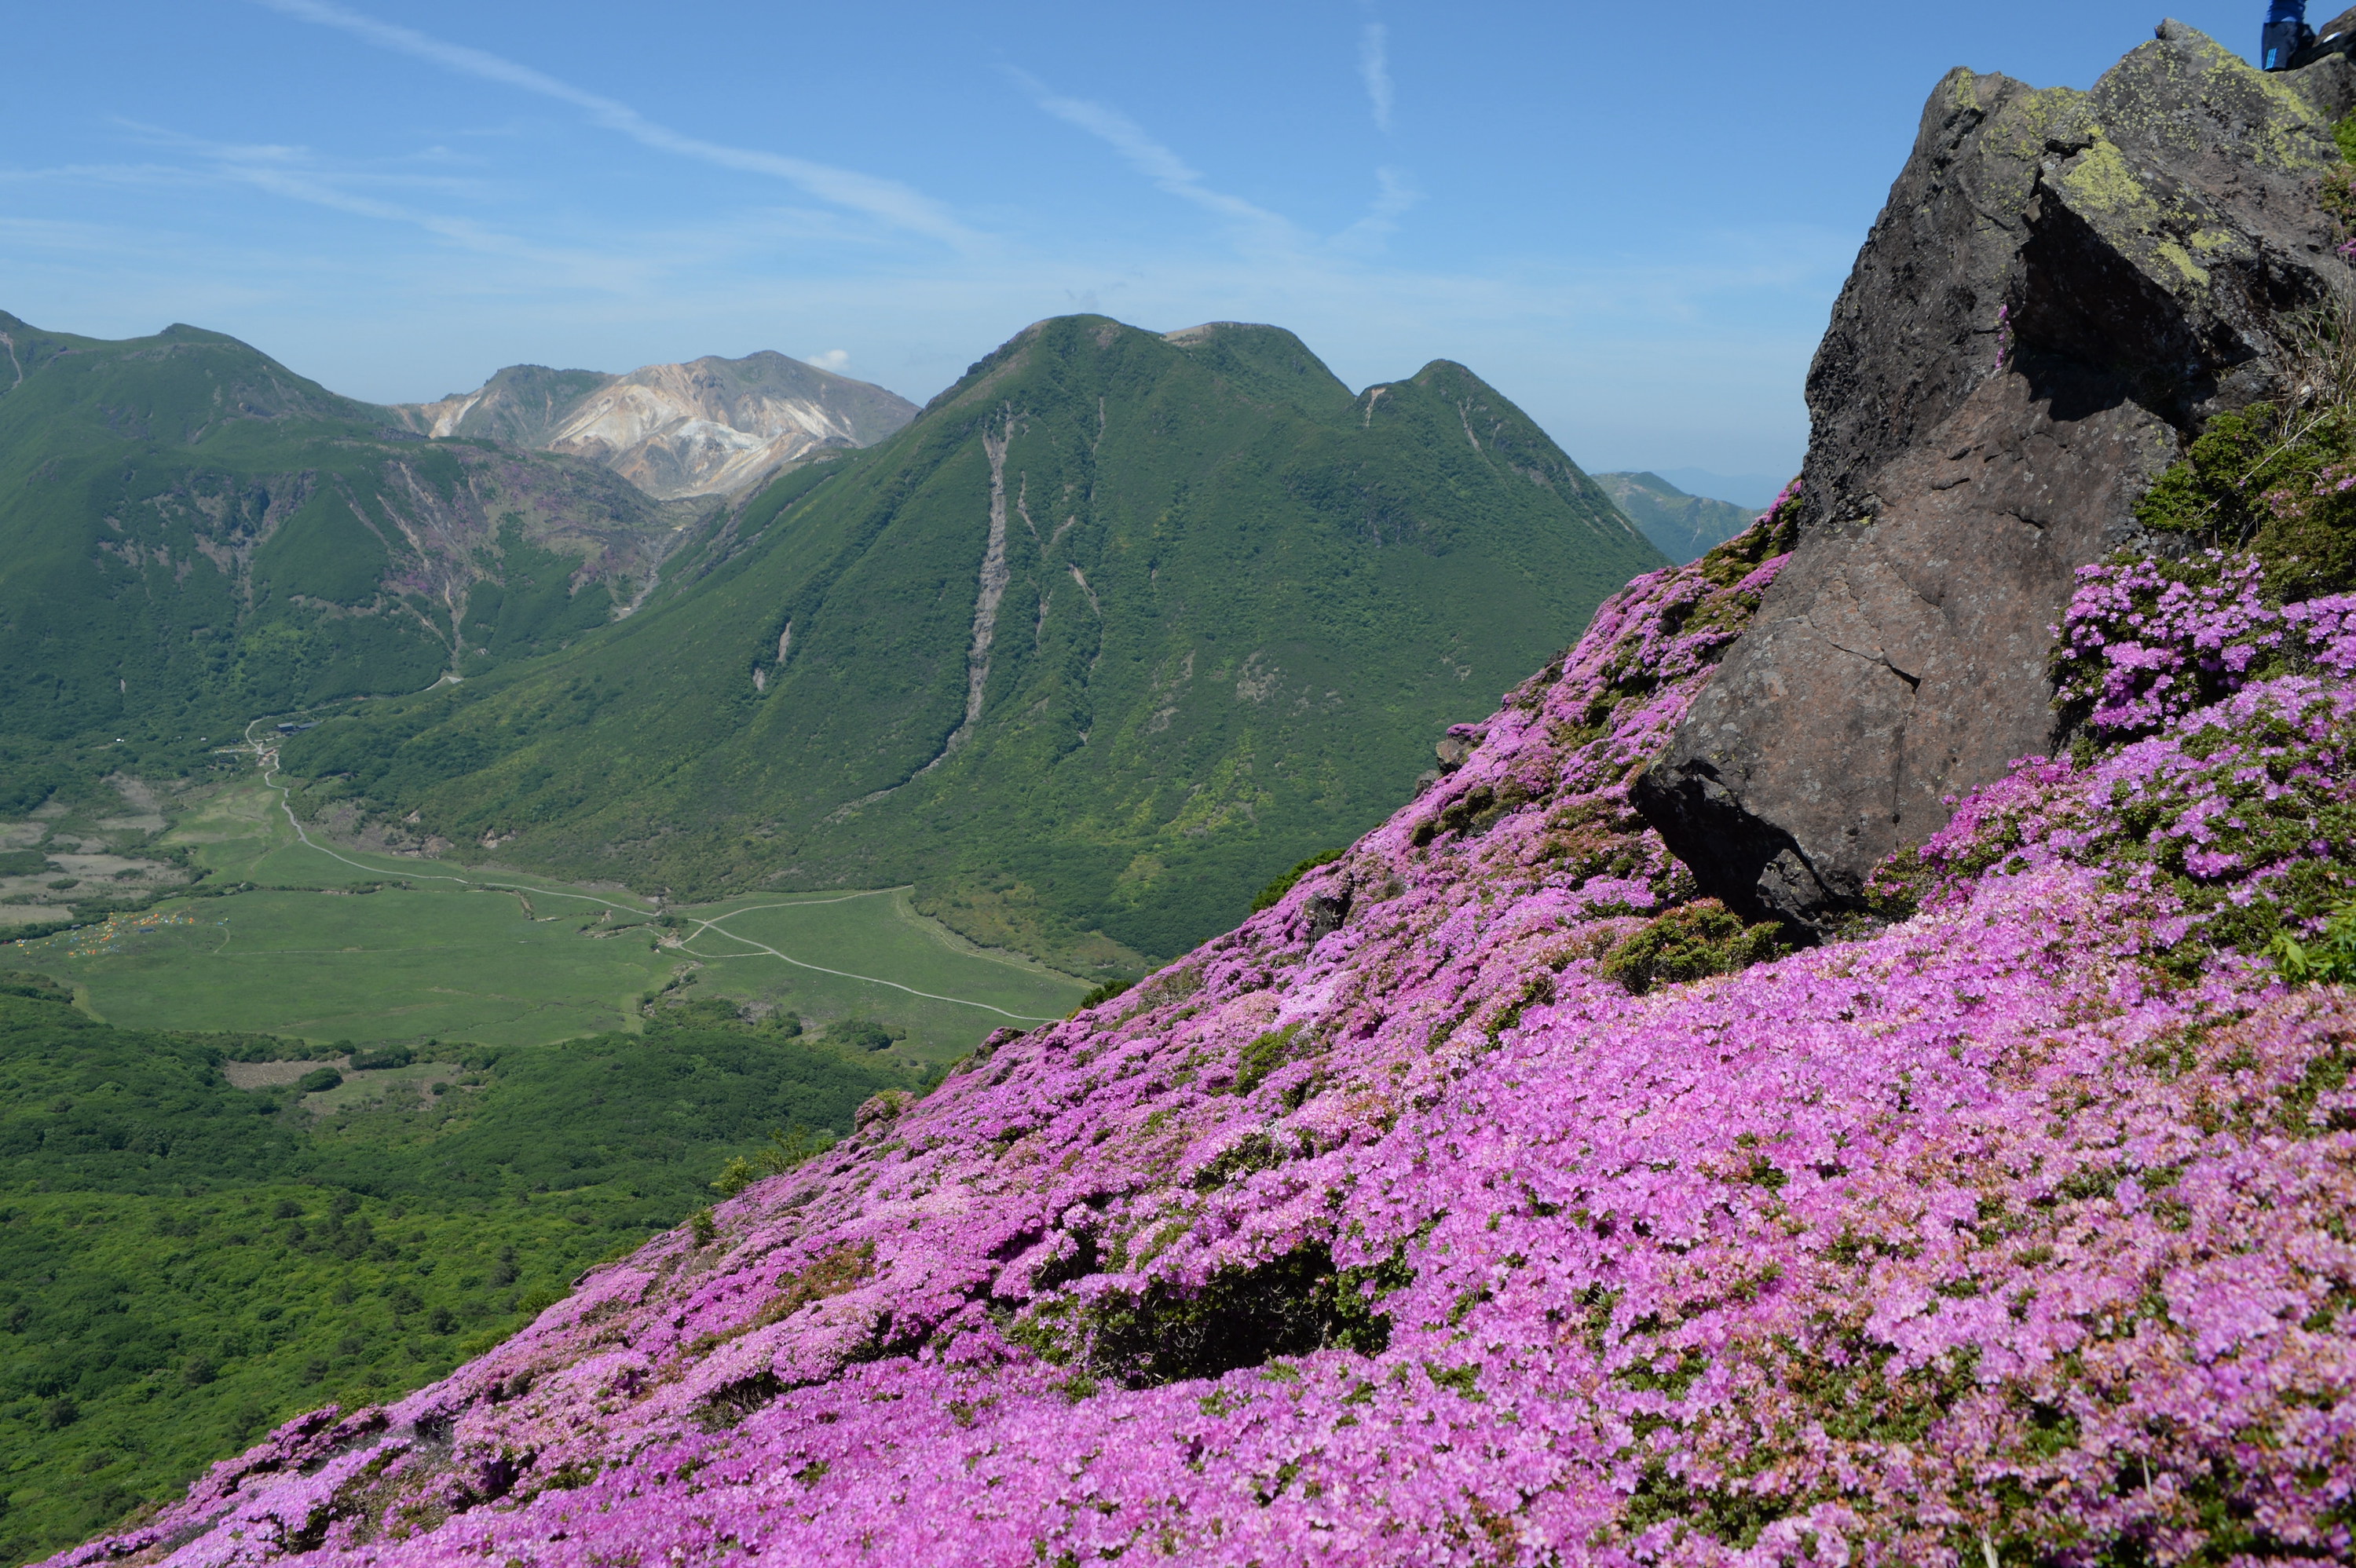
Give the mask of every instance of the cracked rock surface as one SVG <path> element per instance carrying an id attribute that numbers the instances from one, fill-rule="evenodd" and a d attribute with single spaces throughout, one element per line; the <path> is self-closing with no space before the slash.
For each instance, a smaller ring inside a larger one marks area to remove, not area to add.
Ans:
<path id="1" fill-rule="evenodd" d="M 2135 505 L 2208 416 L 2273 391 L 2269 357 L 2280 320 L 2323 299 L 2342 264 L 2316 197 L 2339 156 L 2330 128 L 2356 101 L 2356 68 L 2340 52 L 2269 78 L 2197 31 L 2171 21 L 2084 93 L 1956 69 L 1932 94 L 1914 148 L 1837 305 L 1806 386 L 1813 423 L 1799 546 L 1753 624 L 1634 793 L 1639 807 L 1709 891 L 1745 914 L 1827 931 L 1857 907 L 1873 865 L 1945 825 L 1949 796 L 2002 777 L 2010 760 L 2057 747 L 2046 654 L 2077 570 L 2136 537 Z"/>

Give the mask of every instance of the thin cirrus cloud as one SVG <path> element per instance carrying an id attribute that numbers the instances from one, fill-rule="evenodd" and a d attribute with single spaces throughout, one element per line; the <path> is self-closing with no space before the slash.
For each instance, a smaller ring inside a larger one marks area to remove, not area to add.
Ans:
<path id="1" fill-rule="evenodd" d="M 533 69 L 471 47 L 446 42 L 406 27 L 381 22 L 326 0 L 254 0 L 258 4 L 293 18 L 344 31 L 379 48 L 421 59 L 452 71 L 521 90 L 579 109 L 594 124 L 630 138 L 646 146 L 724 168 L 781 178 L 819 199 L 894 228 L 931 238 L 961 250 L 977 249 L 984 240 L 937 201 L 900 183 L 784 155 L 703 141 L 650 121 L 626 104 L 574 86 Z"/>
<path id="2" fill-rule="evenodd" d="M 1163 192 L 1199 207 L 1229 222 L 1248 248 L 1287 253 L 1306 251 L 1311 245 L 1301 228 L 1285 217 L 1210 187 L 1199 171 L 1130 117 L 1102 103 L 1060 94 L 1029 73 L 1009 67 L 1006 73 L 1046 112 L 1098 138 Z M 1387 167 L 1376 170 L 1377 196 L 1365 217 L 1332 240 L 1333 248 L 1344 252 L 1375 250 L 1398 226 L 1398 219 L 1422 197 L 1402 171 Z"/>
<path id="3" fill-rule="evenodd" d="M 472 220 L 427 210 L 368 192 L 389 189 L 466 190 L 471 182 L 438 176 L 335 167 L 297 146 L 217 143 L 126 120 L 122 127 L 148 145 L 187 155 L 194 166 L 157 170 L 158 175 L 180 184 L 192 178 L 246 187 L 277 197 L 380 221 L 412 226 L 463 249 L 555 269 L 555 275 L 575 283 L 606 289 L 627 288 L 643 269 L 628 260 L 539 245 Z"/>
<path id="4" fill-rule="evenodd" d="M 1395 88 L 1388 63 L 1387 27 L 1379 21 L 1365 24 L 1360 37 L 1359 69 L 1376 125 L 1386 133 L 1390 130 L 1395 100 Z"/>
<path id="5" fill-rule="evenodd" d="M 1203 176 L 1130 118 L 1105 105 L 1056 93 L 1035 77 L 1010 68 L 1009 76 L 1028 92 L 1041 109 L 1103 141 L 1165 193 L 1192 203 L 1224 219 L 1252 238 L 1282 249 L 1295 248 L 1301 237 L 1290 220 L 1246 200 L 1218 191 L 1205 184 Z"/>

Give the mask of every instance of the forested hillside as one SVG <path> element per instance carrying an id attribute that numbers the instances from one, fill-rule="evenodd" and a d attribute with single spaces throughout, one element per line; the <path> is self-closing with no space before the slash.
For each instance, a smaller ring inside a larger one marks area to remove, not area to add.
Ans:
<path id="1" fill-rule="evenodd" d="M 337 396 L 230 337 L 180 325 L 147 338 L 112 342 L 45 332 L 3 314 L 0 317 L 0 809 L 29 808 L 71 774 L 142 763 L 179 768 L 252 716 L 352 695 L 406 691 L 563 645 L 607 620 L 643 589 L 682 517 L 591 464 L 470 441 L 428 442 L 392 427 L 388 411 Z"/>
<path id="2" fill-rule="evenodd" d="M 443 1374 L 558 1298 L 584 1264 L 677 1222 L 720 1196 L 710 1185 L 734 1157 L 800 1152 L 849 1131 L 862 1100 L 907 1081 L 862 1051 L 740 1022 L 728 1004 L 700 1003 L 658 1012 L 646 1030 L 544 1048 L 429 1047 L 422 1073 L 406 1050 L 359 1055 L 266 1038 L 116 1029 L 83 1016 L 39 976 L 0 972 L 0 1552 L 12 1563 L 69 1542 L 178 1488 L 206 1463 L 303 1408 L 387 1398 Z M 316 1092 L 344 1075 L 380 1081 L 377 1093 L 343 1111 L 325 1111 Z M 276 1083 L 235 1088 L 223 1070 L 290 1054 L 334 1058 L 259 1070 Z"/>
<path id="3" fill-rule="evenodd" d="M 1355 396 L 1288 332 L 1225 324 L 1164 336 L 1084 315 L 1038 324 L 982 361 L 897 437 L 787 475 L 666 567 L 666 588 L 633 620 L 563 661 L 333 720 L 286 747 L 287 763 L 384 822 L 519 862 L 689 894 L 754 883 L 798 888 L 916 882 L 924 908 L 980 940 L 1026 946 L 1078 969 L 1111 974 L 1226 927 L 1274 871 L 1363 831 L 1414 786 L 1447 725 L 1487 712 L 1497 690 L 1559 649 L 1607 593 L 1661 559 L 1543 432 L 1473 374 L 1447 361 Z"/>

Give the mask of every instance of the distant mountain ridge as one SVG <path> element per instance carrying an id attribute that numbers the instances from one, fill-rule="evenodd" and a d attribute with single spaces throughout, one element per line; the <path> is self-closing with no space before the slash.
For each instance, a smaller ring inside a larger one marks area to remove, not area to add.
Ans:
<path id="1" fill-rule="evenodd" d="M 1724 500 L 1689 495 L 1651 471 L 1597 474 L 1592 478 L 1654 545 L 1679 564 L 1688 563 L 1749 528 L 1758 516 L 1757 510 Z"/>
<path id="2" fill-rule="evenodd" d="M 869 446 L 904 427 L 917 412 L 916 405 L 878 386 L 843 377 L 772 350 L 735 359 L 708 357 L 683 363 L 650 365 L 624 375 L 525 365 L 502 368 L 477 390 L 426 403 L 389 406 L 404 427 L 435 438 L 476 437 L 581 457 L 614 471 L 659 500 L 737 493 L 819 452 Z"/>
<path id="3" fill-rule="evenodd" d="M 1428 768 L 1446 726 L 1487 712 L 1495 692 L 1572 641 L 1601 599 L 1663 559 L 1539 428 L 1465 368 L 1447 361 L 1354 394 L 1290 331 L 1223 323 L 1165 335 L 1082 315 L 1038 323 L 982 359 L 905 429 L 870 450 L 830 453 L 779 478 L 666 560 L 663 586 L 638 614 L 560 662 L 330 720 L 286 749 L 317 810 L 344 795 L 378 827 L 667 891 L 917 885 L 918 907 L 981 943 L 1019 947 L 1098 976 L 1227 929 L 1270 875 L 1377 822 Z"/>

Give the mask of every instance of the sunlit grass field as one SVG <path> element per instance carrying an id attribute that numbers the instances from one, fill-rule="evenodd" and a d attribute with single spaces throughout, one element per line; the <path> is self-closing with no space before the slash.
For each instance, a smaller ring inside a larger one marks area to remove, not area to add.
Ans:
<path id="1" fill-rule="evenodd" d="M 954 1059 L 1000 1026 L 1027 1027 L 1070 1011 L 1085 984 L 1018 957 L 980 951 L 912 910 L 904 891 L 746 897 L 700 908 L 662 907 L 625 891 L 301 842 L 268 786 L 257 780 L 227 788 L 177 820 L 164 843 L 187 845 L 217 882 L 257 883 L 260 891 L 171 901 L 147 914 L 0 950 L 7 965 L 48 973 L 74 987 L 89 1010 L 123 1027 L 262 1032 L 365 1045 L 452 1040 L 524 1046 L 640 1026 L 641 999 L 688 975 L 695 994 L 794 1010 L 812 1027 L 855 1016 L 906 1034 L 894 1053 L 925 1064 Z"/>

